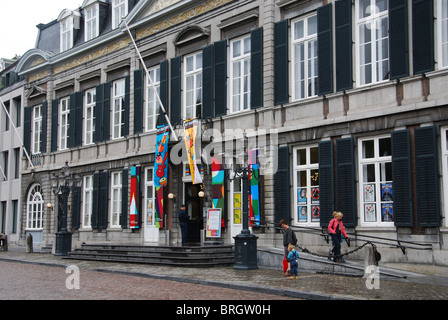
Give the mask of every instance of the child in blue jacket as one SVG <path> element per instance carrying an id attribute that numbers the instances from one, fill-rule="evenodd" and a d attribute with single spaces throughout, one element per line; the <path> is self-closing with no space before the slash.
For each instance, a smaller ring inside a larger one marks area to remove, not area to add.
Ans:
<path id="1" fill-rule="evenodd" d="M 299 258 L 299 254 L 298 253 L 295 249 L 294 245 L 290 244 L 289 243 L 288 250 L 289 252 L 287 257 L 290 263 L 290 278 L 293 279 L 297 279 L 298 273 L 298 264 L 297 259 Z"/>

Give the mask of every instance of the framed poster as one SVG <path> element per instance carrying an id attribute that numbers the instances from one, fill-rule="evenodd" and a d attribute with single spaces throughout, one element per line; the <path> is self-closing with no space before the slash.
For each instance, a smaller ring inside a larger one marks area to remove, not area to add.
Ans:
<path id="1" fill-rule="evenodd" d="M 381 201 L 393 201 L 393 190 L 392 183 L 385 183 L 381 184 Z"/>
<path id="2" fill-rule="evenodd" d="M 382 221 L 385 222 L 392 222 L 394 221 L 393 216 L 393 204 L 391 203 L 383 203 L 381 206 L 381 211 Z"/>
<path id="3" fill-rule="evenodd" d="M 364 195 L 364 202 L 374 202 L 375 200 L 375 185 L 373 184 L 365 184 L 364 187 L 364 191 L 363 189 Z"/>
<path id="4" fill-rule="evenodd" d="M 207 222 L 206 237 L 211 238 L 219 238 L 221 235 L 221 208 L 209 208 L 207 211 Z"/>
<path id="5" fill-rule="evenodd" d="M 376 222 L 376 204 L 372 203 L 374 204 L 365 204 L 364 207 L 364 216 L 365 222 Z"/>
<path id="6" fill-rule="evenodd" d="M 307 203 L 307 195 L 306 188 L 298 188 L 298 192 L 297 197 L 298 195 L 298 200 L 299 204 Z"/>

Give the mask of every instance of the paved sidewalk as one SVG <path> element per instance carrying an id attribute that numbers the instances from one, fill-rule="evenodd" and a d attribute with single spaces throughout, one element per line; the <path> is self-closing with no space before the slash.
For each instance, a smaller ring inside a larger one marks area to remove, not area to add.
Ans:
<path id="1" fill-rule="evenodd" d="M 11 247 L 9 252 L 0 252 L 0 260 L 64 267 L 71 265 L 77 265 L 81 270 L 108 272 L 183 282 L 201 284 L 220 287 L 260 292 L 304 299 L 341 299 L 376 300 L 448 300 L 448 277 L 431 276 L 413 273 L 408 273 L 406 279 L 393 280 L 380 278 L 379 289 L 367 289 L 365 278 L 300 272 L 297 280 L 292 280 L 284 276 L 281 270 L 260 269 L 256 270 L 235 270 L 232 266 L 207 268 L 185 268 L 151 265 L 88 261 L 84 261 L 65 259 L 46 253 L 26 253 Z"/>

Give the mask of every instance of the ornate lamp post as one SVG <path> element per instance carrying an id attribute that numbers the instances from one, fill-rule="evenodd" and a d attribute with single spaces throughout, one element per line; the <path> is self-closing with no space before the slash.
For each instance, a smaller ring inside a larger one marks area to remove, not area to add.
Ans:
<path id="1" fill-rule="evenodd" d="M 60 230 L 56 234 L 56 241 L 55 256 L 66 256 L 71 250 L 72 234 L 67 229 L 68 200 L 68 197 L 73 187 L 80 187 L 82 183 L 82 178 L 77 174 L 70 173 L 70 168 L 67 161 L 64 167 L 62 167 L 60 176 L 53 175 L 52 182 L 52 190 L 58 199 L 58 207 L 60 214 L 58 220 L 58 228 L 60 225 Z"/>

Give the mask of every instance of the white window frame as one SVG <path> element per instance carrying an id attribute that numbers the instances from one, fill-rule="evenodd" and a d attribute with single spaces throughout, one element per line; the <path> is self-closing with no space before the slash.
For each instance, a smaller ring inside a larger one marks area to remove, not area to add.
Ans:
<path id="1" fill-rule="evenodd" d="M 33 107 L 33 125 L 32 132 L 33 130 L 32 139 L 32 149 L 31 151 L 32 155 L 39 154 L 41 153 L 41 149 L 42 123 L 43 119 L 42 114 L 42 105 L 38 105 L 38 106 Z"/>
<path id="2" fill-rule="evenodd" d="M 126 0 L 112 0 L 112 29 L 117 29 L 120 24 L 122 20 L 123 19 L 121 18 L 126 16 L 128 12 L 128 1 Z"/>
<path id="3" fill-rule="evenodd" d="M 443 195 L 447 194 L 448 190 L 448 127 L 442 127 L 441 130 L 441 152 L 442 162 L 443 182 Z M 448 227 L 448 221 L 447 217 L 448 213 L 448 199 L 445 198 L 447 197 L 442 197 L 443 199 L 445 222 L 445 226 Z"/>
<path id="4" fill-rule="evenodd" d="M 440 0 L 436 2 L 437 6 L 436 11 L 438 16 L 436 22 L 437 20 L 437 33 L 439 38 L 438 45 L 438 61 L 439 69 L 443 69 L 448 68 L 448 0 Z"/>
<path id="5" fill-rule="evenodd" d="M 152 81 L 154 85 L 154 88 L 151 84 L 151 80 L 147 79 L 147 87 L 146 92 L 147 92 L 145 120 L 145 131 L 147 132 L 152 131 L 156 129 L 157 119 L 159 113 L 160 105 L 156 96 L 156 91 L 159 96 L 160 94 L 160 78 L 161 74 L 160 65 L 149 70 L 148 70 Z"/>
<path id="6" fill-rule="evenodd" d="M 319 175 L 318 144 L 311 144 L 313 145 L 301 146 L 293 147 L 293 160 L 294 200 L 294 224 L 305 226 L 320 226 L 320 200 Z M 306 185 L 302 186 L 302 184 L 298 177 L 302 171 L 305 175 Z M 299 162 L 299 157 L 298 153 L 302 150 L 305 154 L 300 154 L 304 156 L 303 162 Z M 318 217 L 313 216 L 313 213 L 318 215 Z"/>
<path id="7" fill-rule="evenodd" d="M 60 22 L 60 38 L 61 36 L 60 43 L 61 41 L 60 48 L 61 52 L 62 52 L 66 51 L 73 47 L 73 17 L 67 17 L 67 18 L 61 21 Z"/>
<path id="8" fill-rule="evenodd" d="M 99 34 L 99 4 L 97 3 L 91 6 L 84 9 L 85 25 L 85 40 L 86 42 L 97 37 Z"/>
<path id="9" fill-rule="evenodd" d="M 110 228 L 121 228 L 122 200 L 122 172 L 112 172 L 111 177 L 111 196 L 110 221 Z"/>
<path id="10" fill-rule="evenodd" d="M 112 103 L 113 101 L 112 110 L 112 139 L 119 139 L 123 137 L 124 131 L 124 109 L 125 87 L 125 79 L 121 79 L 113 82 L 113 96 Z"/>
<path id="11" fill-rule="evenodd" d="M 59 125 L 60 123 L 59 132 L 59 150 L 64 150 L 68 148 L 68 143 L 69 135 L 68 137 L 69 128 L 70 122 L 69 124 L 70 110 L 70 97 L 65 97 L 60 100 L 59 107 Z"/>
<path id="12" fill-rule="evenodd" d="M 381 135 L 372 137 L 360 138 L 358 141 L 358 171 L 359 181 L 358 185 L 359 199 L 359 207 L 361 226 L 388 227 L 394 227 L 395 214 L 393 214 L 393 221 L 382 221 L 382 204 L 389 206 L 393 209 L 393 201 L 389 201 L 381 199 L 382 190 L 382 186 L 390 185 L 392 188 L 393 181 L 391 180 L 387 180 L 385 175 L 387 171 L 384 164 L 390 163 L 390 178 L 392 179 L 392 155 L 380 156 L 380 145 L 379 141 L 382 139 L 391 139 L 391 135 Z M 365 158 L 363 154 L 364 152 L 363 143 L 367 141 L 374 141 L 374 155 L 370 158 Z M 373 164 L 374 168 L 375 182 L 364 181 L 366 173 L 364 171 L 364 166 Z M 365 210 L 375 210 L 375 221 L 366 221 Z M 384 177 L 381 177 L 381 169 L 384 169 Z M 374 185 L 374 190 L 368 193 L 369 190 L 372 190 L 372 185 Z M 371 207 L 373 203 L 375 207 Z M 393 189 L 392 191 L 392 198 L 393 196 Z"/>
<path id="13" fill-rule="evenodd" d="M 356 37 L 355 41 L 356 45 L 356 82 L 359 87 L 388 81 L 387 73 L 390 71 L 390 65 L 389 60 L 390 56 L 389 39 L 389 23 L 388 0 L 386 0 L 386 10 L 379 12 L 380 9 L 376 6 L 376 1 L 384 1 L 382 0 L 363 0 L 366 1 L 370 1 L 370 5 L 363 10 L 361 10 L 361 1 L 355 1 Z M 370 30 L 370 53 L 370 62 L 364 61 L 366 56 L 362 54 L 367 46 L 369 48 L 366 44 L 369 43 L 368 41 L 362 42 L 362 38 L 360 28 L 366 24 L 368 30 Z M 378 48 L 378 41 L 380 41 L 387 46 L 387 57 L 379 56 L 377 48 Z M 379 24 L 385 19 L 384 25 L 387 26 L 386 36 L 377 35 L 376 31 L 381 29 Z M 377 67 L 380 62 L 386 63 L 387 60 L 387 70 L 378 72 Z M 370 79 L 366 82 L 365 70 L 370 64 L 371 72 Z M 368 16 L 360 17 L 361 12 Z"/>
<path id="14" fill-rule="evenodd" d="M 91 222 L 93 203 L 93 175 L 87 175 L 89 176 L 84 176 L 83 180 L 83 204 L 82 209 L 83 207 L 82 216 L 82 228 L 85 229 L 91 229 Z"/>
<path id="15" fill-rule="evenodd" d="M 295 101 L 317 96 L 318 87 L 317 83 L 318 77 L 318 61 L 317 38 L 317 14 L 313 14 L 296 20 L 291 22 L 291 46 L 292 68 L 291 79 L 293 99 Z M 298 25 L 303 24 L 303 34 L 299 34 Z"/>
<path id="16" fill-rule="evenodd" d="M 42 230 L 43 228 L 44 203 L 44 199 L 41 186 L 38 184 L 36 184 L 31 187 L 27 197 L 27 209 L 26 230 Z"/>
<path id="17" fill-rule="evenodd" d="M 232 40 L 230 41 L 230 54 L 229 56 L 230 60 L 229 66 L 230 70 L 230 112 L 235 113 L 250 110 L 251 100 L 251 35 L 246 35 Z"/>
<path id="18" fill-rule="evenodd" d="M 146 226 L 156 226 L 156 213 L 155 206 L 156 202 L 154 181 L 153 172 L 153 167 L 145 168 L 145 178 L 146 176 L 145 185 L 145 205 L 144 207 L 146 211 L 144 217 Z"/>
<path id="19" fill-rule="evenodd" d="M 84 145 L 89 145 L 94 143 L 95 123 L 95 118 L 96 96 L 96 89 L 90 89 L 86 90 L 84 100 L 85 98 L 84 109 Z"/>
<path id="20" fill-rule="evenodd" d="M 184 89 L 183 91 L 184 95 L 183 99 L 184 103 L 183 113 L 183 117 L 186 121 L 197 117 L 198 115 L 196 112 L 198 106 L 202 106 L 203 97 L 202 96 L 202 71 L 203 61 L 202 52 L 196 52 L 196 53 L 188 55 L 184 57 Z"/>

